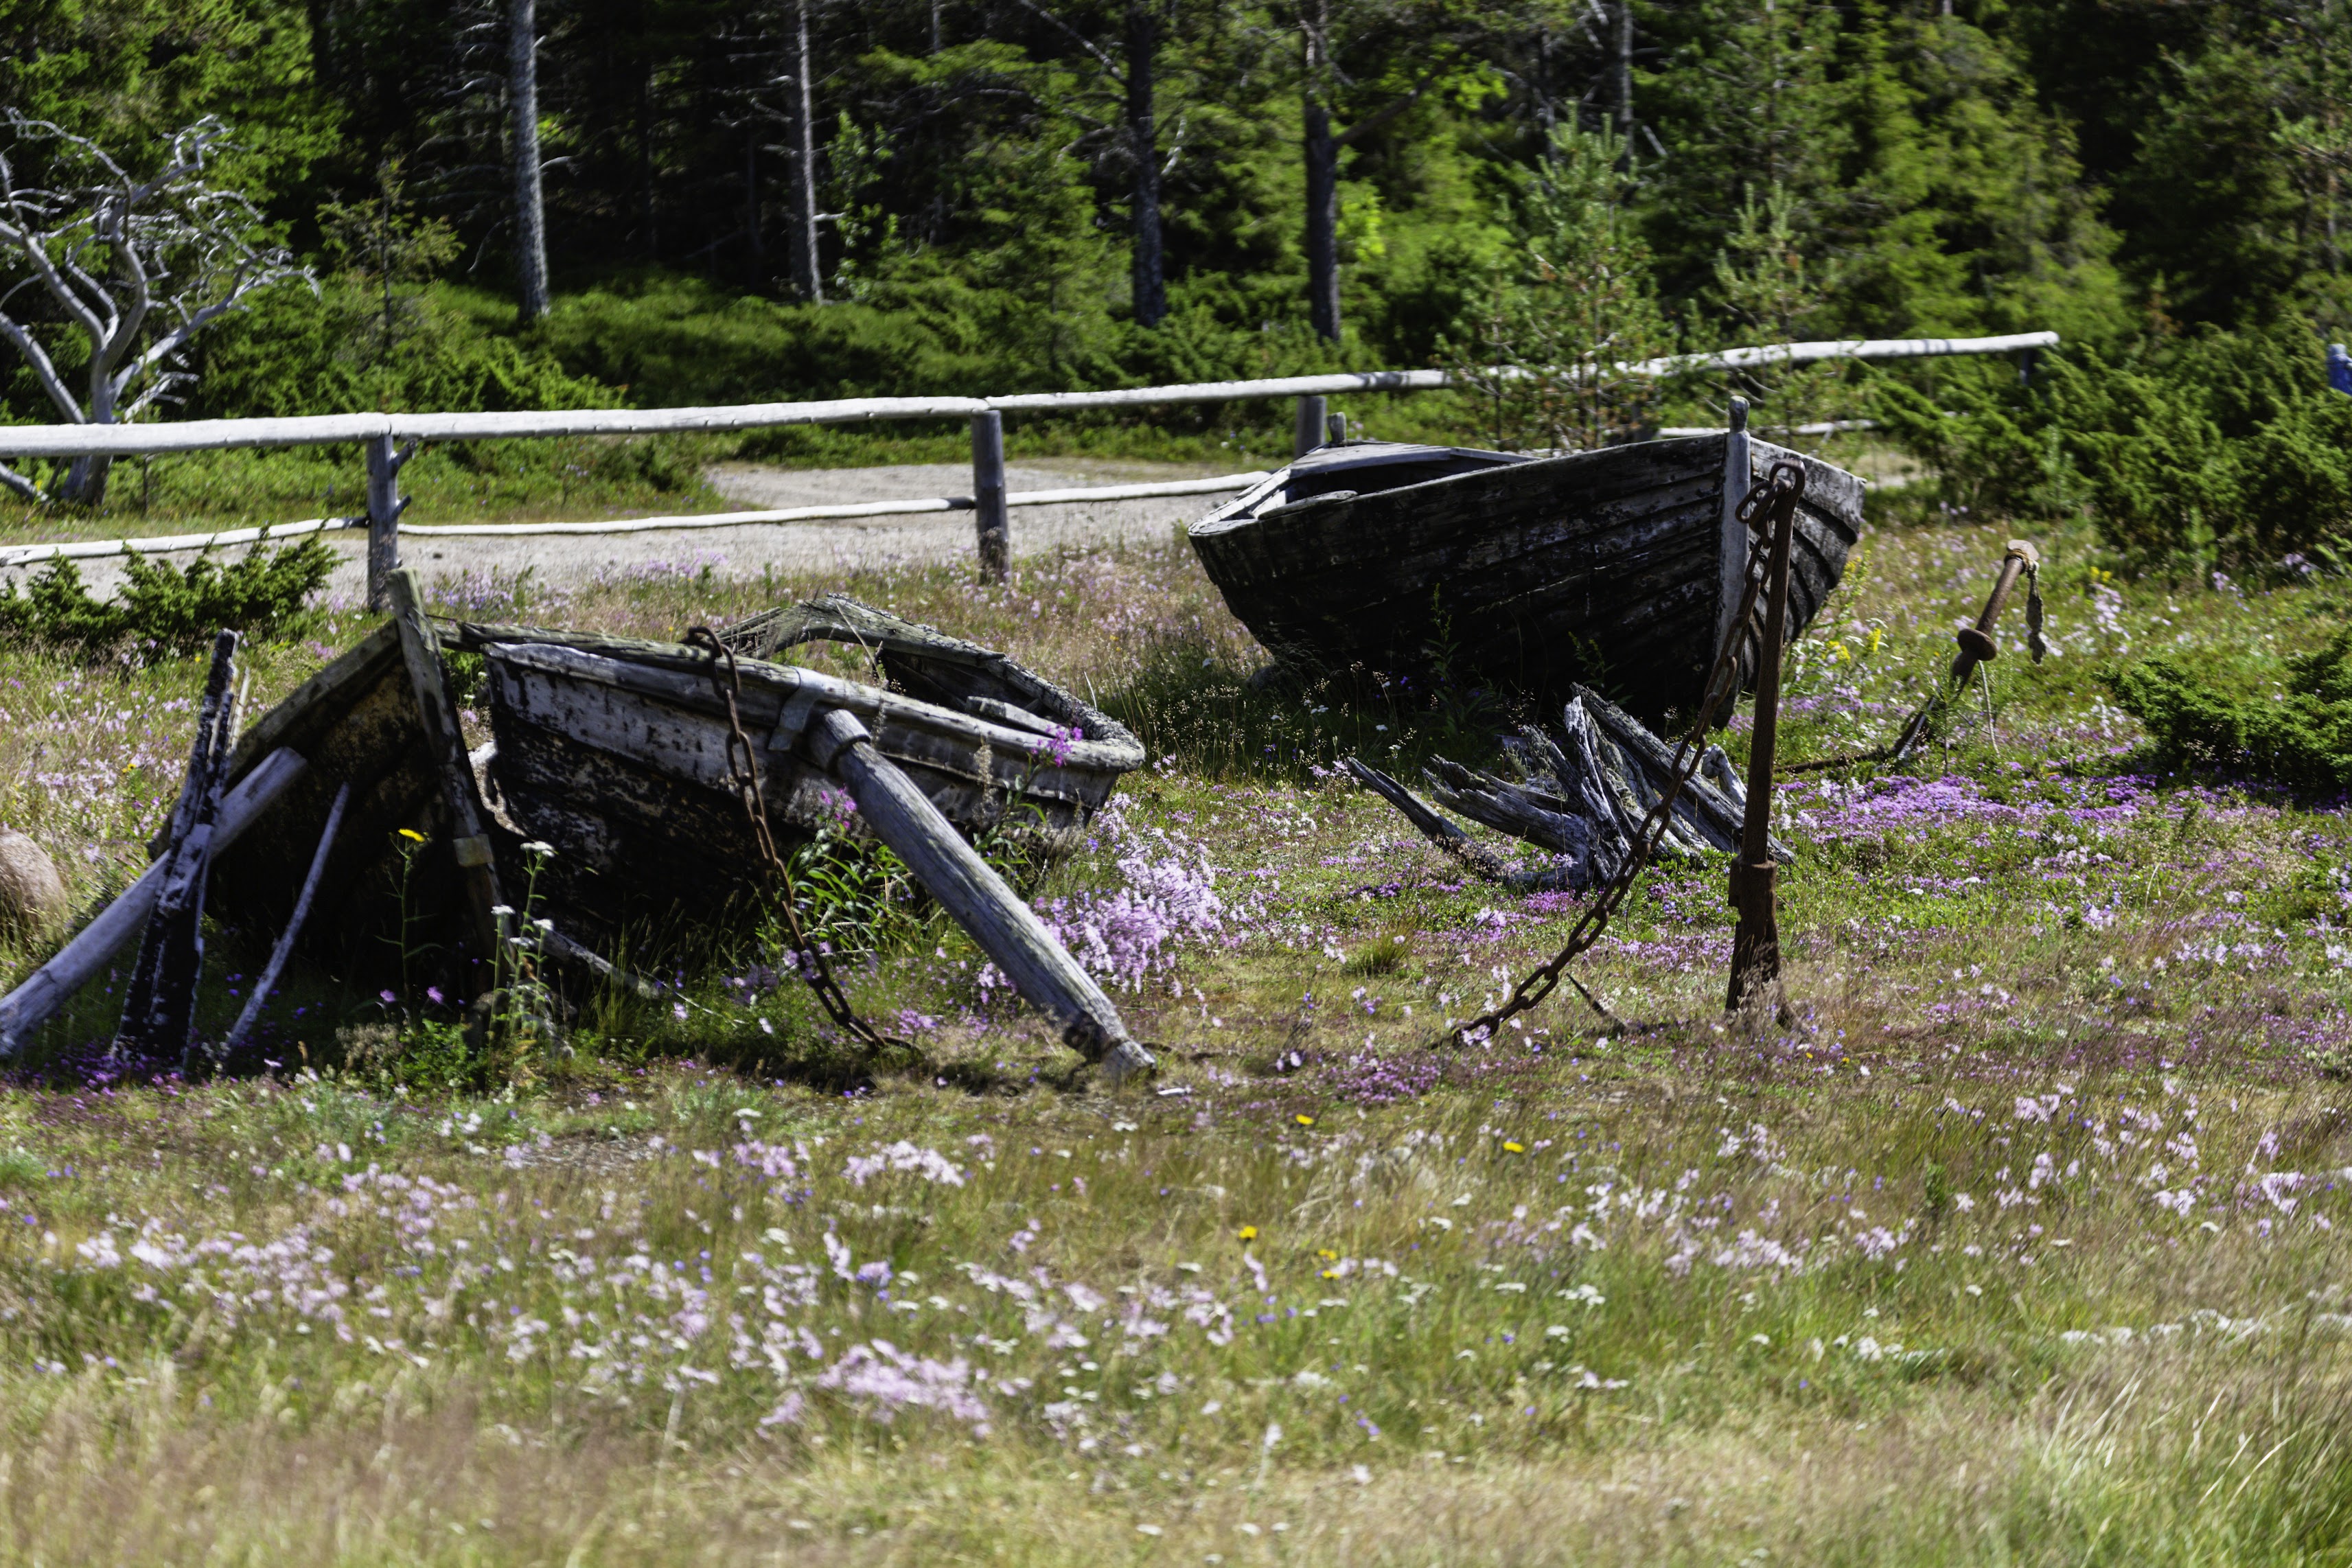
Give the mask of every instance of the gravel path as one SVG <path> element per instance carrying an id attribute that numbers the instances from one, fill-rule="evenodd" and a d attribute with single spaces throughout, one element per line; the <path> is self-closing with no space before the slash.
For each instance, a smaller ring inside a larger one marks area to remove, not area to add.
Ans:
<path id="1" fill-rule="evenodd" d="M 625 534 L 404 539 L 403 562 L 432 577 L 534 568 L 541 583 L 563 587 L 653 563 L 716 563 L 727 574 L 756 574 L 764 567 L 800 572 L 898 563 L 971 562 L 976 553 L 973 515 L 959 511 Z M 971 471 L 961 465 L 904 465 L 844 469 L 796 469 L 753 464 L 727 464 L 708 471 L 714 489 L 742 510 L 969 494 Z M 1209 511 L 1223 497 L 1194 495 L 1165 499 L 1014 508 L 1010 521 L 1015 555 L 1080 545 L 1164 537 L 1169 530 Z M 1073 458 L 1007 465 L 1008 489 L 1021 491 L 1205 477 L 1221 471 L 1216 467 Z M 353 600 L 364 595 L 364 535 L 350 531 L 325 536 L 342 560 L 329 584 L 330 592 Z M 93 592 L 110 593 L 121 577 L 121 566 L 102 558 L 78 563 Z"/>
<path id="2" fill-rule="evenodd" d="M 433 575 L 534 567 L 541 581 L 558 586 L 587 582 L 600 574 L 657 563 L 715 563 L 727 574 L 755 575 L 766 567 L 799 572 L 900 563 L 971 562 L 976 554 L 973 514 L 961 511 L 600 536 L 529 536 L 514 539 L 421 537 L 404 542 L 403 562 Z M 744 510 L 969 494 L 971 471 L 961 465 L 904 465 L 847 469 L 797 469 L 730 463 L 708 471 L 718 493 Z M 1142 500 L 1015 508 L 1009 520 L 1015 554 L 1049 551 L 1062 546 L 1156 538 L 1210 510 L 1221 497 L 1189 496 Z M 1020 491 L 1213 475 L 1215 468 L 1082 460 L 1007 465 L 1008 489 Z M 362 542 L 348 537 L 339 545 L 345 563 L 331 580 L 334 591 L 363 593 Z"/>

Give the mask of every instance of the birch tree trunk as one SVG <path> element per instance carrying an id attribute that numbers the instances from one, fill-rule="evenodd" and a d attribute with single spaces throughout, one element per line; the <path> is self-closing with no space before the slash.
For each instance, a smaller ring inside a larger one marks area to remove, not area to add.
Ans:
<path id="1" fill-rule="evenodd" d="M 550 305 L 540 142 L 536 49 L 535 0 L 509 0 L 509 65 L 510 151 L 515 193 L 519 308 L 526 325 L 544 316 Z"/>
<path id="2" fill-rule="evenodd" d="M 817 201 L 808 0 L 798 0 L 796 10 L 794 68 L 796 82 L 795 107 L 795 185 L 792 243 L 792 272 L 796 288 L 806 301 L 816 305 L 824 303 L 819 259 L 817 224 Z"/>
<path id="3" fill-rule="evenodd" d="M 1134 167 L 1133 310 L 1138 324 L 1154 328 L 1167 312 L 1160 206 L 1160 174 L 1157 158 L 1155 113 L 1157 25 L 1149 3 L 1132 0 L 1127 16 L 1126 119 Z"/>

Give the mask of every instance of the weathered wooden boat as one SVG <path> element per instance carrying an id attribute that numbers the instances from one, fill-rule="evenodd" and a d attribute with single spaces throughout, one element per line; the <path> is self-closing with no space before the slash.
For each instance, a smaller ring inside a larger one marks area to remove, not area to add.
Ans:
<path id="1" fill-rule="evenodd" d="M 1854 474 L 1735 431 L 1652 441 L 1554 458 L 1361 440 L 1315 450 L 1190 526 L 1192 544 L 1231 609 L 1286 668 L 1312 679 L 1383 678 L 1422 686 L 1439 680 L 1522 693 L 1548 710 L 1580 683 L 1604 691 L 1648 723 L 1692 710 L 1739 599 L 1749 531 L 1734 515 L 1751 481 L 1780 459 L 1802 462 L 1808 479 L 1797 521 L 1789 613 L 1791 637 L 1810 623 L 1837 583 L 1862 521 L 1863 483 Z M 1743 689 L 1752 681 L 1761 607 L 1750 616 L 1739 661 Z"/>
<path id="2" fill-rule="evenodd" d="M 395 616 L 253 724 L 222 769 L 221 852 L 212 863 L 213 910 L 236 925 L 282 931 L 272 972 L 298 942 L 348 979 L 391 970 L 416 987 L 435 979 L 470 997 L 497 978 L 485 957 L 515 931 L 516 904 L 560 921 L 538 944 L 554 957 L 648 991 L 577 939 L 608 947 L 678 913 L 707 926 L 740 896 L 767 891 L 765 856 L 740 785 L 748 768 L 769 833 L 787 846 L 824 826 L 871 834 L 890 848 L 1071 1046 L 1118 1075 L 1150 1066 L 1101 989 L 962 836 L 988 829 L 1047 835 L 1079 825 L 1145 757 L 1139 742 L 1115 721 L 1001 655 L 840 597 L 784 608 L 728 629 L 725 652 L 528 627 L 428 624 L 413 574 L 393 577 Z M 152 874 L 0 1005 L 0 1054 L 50 1015 L 131 935 L 155 895 Z M 493 742 L 467 755 L 442 655 L 446 646 L 479 655 L 486 666 Z M 856 646 L 899 691 L 732 651 L 779 652 L 819 638 Z"/>
<path id="3" fill-rule="evenodd" d="M 403 906 L 412 917 L 435 915 L 458 903 L 457 873 L 446 855 L 404 854 L 404 828 L 429 844 L 446 841 L 452 832 L 394 621 L 386 621 L 251 724 L 240 737 L 228 763 L 231 784 L 239 784 L 281 750 L 301 757 L 308 765 L 253 830 L 214 858 L 207 909 L 226 923 L 250 931 L 278 930 L 289 916 L 340 788 L 350 785 L 351 796 L 303 932 L 303 949 L 334 972 L 358 977 L 399 972 Z M 418 980 L 446 980 L 446 953 L 418 942 Z"/>
<path id="4" fill-rule="evenodd" d="M 546 874 L 564 902 L 603 913 L 602 924 L 665 914 L 677 903 L 709 910 L 758 887 L 761 874 L 751 827 L 735 790 L 723 662 L 694 647 L 520 627 L 458 625 L 450 642 L 486 659 L 495 755 L 487 771 L 498 810 L 517 833 L 556 847 Z M 835 708 L 859 718 L 884 755 L 961 832 L 1047 836 L 1082 824 L 1146 757 L 1140 743 L 1119 723 L 1002 655 L 837 595 L 759 616 L 719 633 L 737 657 L 738 710 L 755 755 L 764 810 L 779 840 L 798 841 L 824 826 L 847 826 L 840 787 L 801 745 L 815 715 Z M 856 647 L 873 661 L 888 688 L 763 658 L 819 639 Z"/>

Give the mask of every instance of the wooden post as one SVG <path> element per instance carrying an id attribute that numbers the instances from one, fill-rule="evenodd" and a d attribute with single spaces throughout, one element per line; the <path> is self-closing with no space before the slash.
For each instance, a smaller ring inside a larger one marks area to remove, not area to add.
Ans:
<path id="1" fill-rule="evenodd" d="M 381 612 L 388 608 L 387 585 L 391 574 L 398 569 L 398 519 L 406 503 L 398 494 L 397 474 L 414 447 L 404 453 L 395 451 L 393 437 L 387 432 L 369 438 L 365 444 L 367 465 L 366 496 L 369 533 L 367 551 L 368 605 L 371 610 Z"/>
<path id="2" fill-rule="evenodd" d="M 448 700 L 437 637 L 425 614 L 421 584 L 413 569 L 394 572 L 387 584 L 426 745 L 439 774 L 448 812 L 451 848 L 464 885 L 470 935 L 477 947 L 472 995 L 495 987 L 501 929 L 495 910 L 503 904 L 490 843 L 483 826 L 474 776 L 455 712 Z"/>
<path id="3" fill-rule="evenodd" d="M 1767 610 L 1759 658 L 1742 844 L 1731 873 L 1730 896 L 1738 915 L 1726 1007 L 1734 1013 L 1754 1005 L 1780 1012 L 1780 966 L 1776 910 L 1776 865 L 1770 854 L 1769 834 L 1782 648 L 1785 637 L 1790 566 L 1797 500 L 1802 489 L 1803 468 L 1797 464 L 1775 464 L 1775 491 L 1769 519 L 1772 533 L 1766 579 Z M 1796 481 L 1784 489 L 1778 482 L 1785 473 Z"/>
<path id="4" fill-rule="evenodd" d="M 1743 597 L 1749 551 L 1749 530 L 1737 516 L 1753 481 L 1751 438 L 1748 431 L 1748 400 L 1735 395 L 1729 399 L 1719 531 L 1717 606 L 1714 646 L 1719 648 L 1733 631 L 1731 623 Z"/>
<path id="5" fill-rule="evenodd" d="M 1002 414 L 992 410 L 972 416 L 971 422 L 974 500 L 981 577 L 986 583 L 1003 583 L 1008 576 L 1010 547 L 1003 438 Z"/>
<path id="6" fill-rule="evenodd" d="M 1294 457 L 1304 457 L 1325 444 L 1327 398 L 1320 394 L 1297 397 L 1294 433 Z"/>
<path id="7" fill-rule="evenodd" d="M 1115 1080 L 1154 1065 L 1150 1053 L 1129 1037 L 1115 1007 L 1026 904 L 954 829 L 928 797 L 873 745 L 871 735 L 854 714 L 832 708 L 811 728 L 804 744 L 815 764 L 843 783 L 869 828 L 905 861 L 919 881 L 1007 975 L 1022 996 L 1060 1029 L 1064 1042 L 1106 1068 Z"/>

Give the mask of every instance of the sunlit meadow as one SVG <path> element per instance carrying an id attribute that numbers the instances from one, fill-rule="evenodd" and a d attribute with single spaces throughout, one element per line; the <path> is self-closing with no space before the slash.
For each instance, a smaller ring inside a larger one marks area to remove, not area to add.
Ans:
<path id="1" fill-rule="evenodd" d="M 1161 1055 L 1156 1080 L 1107 1090 L 1021 1017 L 951 926 L 904 909 L 876 923 L 852 991 L 924 1056 L 845 1078 L 808 1004 L 749 937 L 672 973 L 675 999 L 586 998 L 572 1044 L 499 1093 L 453 1093 L 397 1069 L 402 1000 L 294 983 L 268 1012 L 264 1075 L 212 1085 L 89 1073 L 113 999 L 89 997 L 0 1100 L 0 1556 L 27 1562 L 867 1563 L 2338 1562 L 2352 1554 L 2347 1093 L 2352 853 L 2339 807 L 2158 769 L 2098 677 L 2137 652 L 2231 658 L 2315 643 L 2342 611 L 2339 584 L 2138 584 L 2108 576 L 2084 532 L 2042 536 L 2053 657 L 2036 668 L 2011 645 L 1936 749 L 1903 774 L 1809 775 L 1781 792 L 1790 1021 L 1727 1023 L 1718 1012 L 1731 932 L 1720 865 L 1657 870 L 1580 971 L 1614 1016 L 1559 999 L 1478 1048 L 1432 1046 L 1564 935 L 1578 906 L 1472 882 L 1333 769 L 1341 755 L 1486 761 L 1512 714 L 1483 692 L 1251 688 L 1258 656 L 1180 544 L 1027 562 L 1003 589 L 914 567 L 764 582 L 689 552 L 562 595 L 525 581 L 446 580 L 446 608 L 658 636 L 832 586 L 1011 651 L 1126 718 L 1156 759 L 1032 894 Z M 1 816 L 50 845 L 86 905 L 134 870 L 178 781 L 197 672 L 65 663 L 0 656 Z M 2005 536 L 1963 518 L 1878 525 L 1792 666 L 1790 753 L 1818 756 L 1887 739 L 1980 603 Z M 257 697 L 283 690 L 367 623 L 350 611 L 257 659 Z M 224 1013 L 256 954 L 226 932 L 214 942 Z"/>

